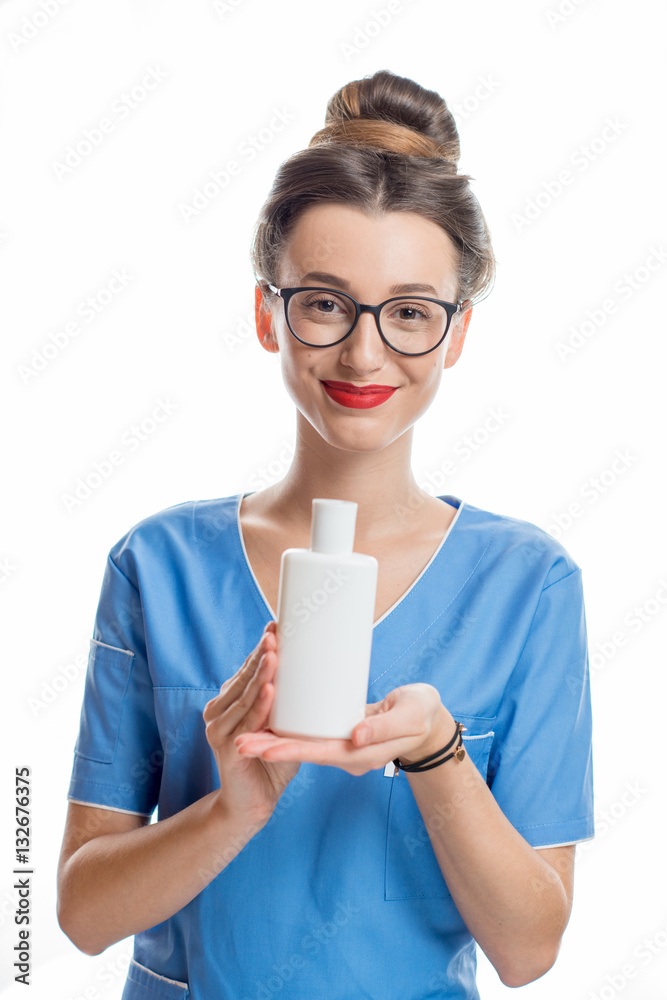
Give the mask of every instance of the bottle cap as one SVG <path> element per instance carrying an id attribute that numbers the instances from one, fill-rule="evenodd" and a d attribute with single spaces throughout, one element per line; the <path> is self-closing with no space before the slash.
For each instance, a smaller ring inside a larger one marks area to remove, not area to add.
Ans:
<path id="1" fill-rule="evenodd" d="M 315 498 L 312 503 L 311 538 L 310 551 L 331 554 L 342 554 L 351 553 L 353 549 L 358 503 L 335 499 Z"/>

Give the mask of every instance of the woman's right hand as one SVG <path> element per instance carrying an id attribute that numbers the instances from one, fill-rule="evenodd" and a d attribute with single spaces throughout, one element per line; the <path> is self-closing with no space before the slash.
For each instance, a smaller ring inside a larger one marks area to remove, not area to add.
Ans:
<path id="1" fill-rule="evenodd" d="M 257 732 L 266 727 L 274 695 L 273 680 L 277 666 L 277 623 L 273 620 L 267 624 L 259 642 L 238 671 L 223 684 L 218 695 L 206 704 L 203 715 L 206 726 L 206 738 L 215 756 L 220 778 L 220 801 L 225 812 L 236 815 L 246 815 L 250 823 L 265 823 L 270 818 L 283 791 L 300 767 L 299 762 L 272 762 L 240 755 L 235 745 L 234 738 L 244 732 Z"/>

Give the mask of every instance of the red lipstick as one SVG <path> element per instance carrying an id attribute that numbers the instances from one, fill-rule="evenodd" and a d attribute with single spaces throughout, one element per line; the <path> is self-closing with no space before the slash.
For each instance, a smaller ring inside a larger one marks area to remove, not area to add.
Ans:
<path id="1" fill-rule="evenodd" d="M 327 380 L 322 382 L 324 389 L 331 398 L 342 405 L 353 408 L 369 408 L 377 406 L 386 400 L 395 392 L 397 387 L 380 385 L 358 385 L 342 382 Z"/>

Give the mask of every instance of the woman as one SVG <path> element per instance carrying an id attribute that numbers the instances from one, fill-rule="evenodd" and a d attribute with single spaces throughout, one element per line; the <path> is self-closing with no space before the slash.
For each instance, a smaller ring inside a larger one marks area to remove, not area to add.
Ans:
<path id="1" fill-rule="evenodd" d="M 443 99 L 412 81 L 383 71 L 344 86 L 329 102 L 325 128 L 281 167 L 254 233 L 257 335 L 265 350 L 279 353 L 283 377 L 297 411 L 296 451 L 286 478 L 261 492 L 175 505 L 136 524 L 111 548 L 95 623 L 59 873 L 59 921 L 75 945 L 91 955 L 132 934 L 136 945 L 123 997 L 268 998 L 475 998 L 475 940 L 508 986 L 520 986 L 544 974 L 554 963 L 571 909 L 575 844 L 593 836 L 590 696 L 581 570 L 561 544 L 529 522 L 482 510 L 451 495 L 433 497 L 417 485 L 409 466 L 413 426 L 435 397 L 443 374 L 460 356 L 474 304 L 491 285 L 495 266 L 488 231 L 466 175 L 457 175 L 458 134 Z M 281 552 L 288 547 L 308 547 L 312 498 L 331 497 L 358 502 L 355 549 L 377 557 L 379 569 L 367 714 L 349 741 L 281 739 L 267 729 L 277 663 L 275 614 Z"/>

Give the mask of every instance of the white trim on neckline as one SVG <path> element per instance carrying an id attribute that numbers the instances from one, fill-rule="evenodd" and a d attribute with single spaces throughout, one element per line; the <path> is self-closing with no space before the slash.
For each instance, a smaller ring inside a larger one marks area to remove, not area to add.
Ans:
<path id="1" fill-rule="evenodd" d="M 450 535 L 466 503 L 457 497 L 459 504 L 454 516 L 439 544 L 429 560 L 417 577 L 407 589 L 379 619 L 373 623 L 373 630 L 385 620 L 395 609 L 399 607 L 422 578 L 439 554 Z M 273 621 L 277 621 L 277 617 L 272 610 L 266 597 L 260 586 L 249 560 L 243 537 L 240 520 L 240 509 L 242 501 L 249 493 L 240 492 L 237 497 L 235 515 L 236 527 L 245 563 L 255 585 L 257 591 L 264 603 Z"/>

